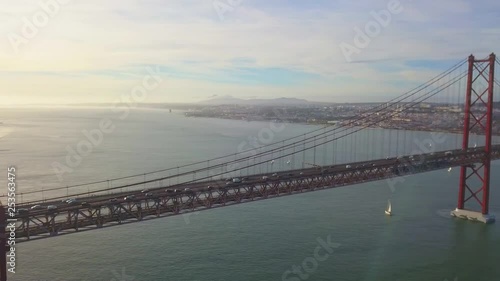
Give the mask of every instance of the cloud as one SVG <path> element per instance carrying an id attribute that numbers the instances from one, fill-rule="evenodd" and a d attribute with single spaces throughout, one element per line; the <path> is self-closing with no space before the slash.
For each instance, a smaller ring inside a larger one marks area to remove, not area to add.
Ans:
<path id="1" fill-rule="evenodd" d="M 211 1 L 182 0 L 159 1 L 114 0 L 104 1 L 91 0 L 87 1 L 72 1 L 63 7 L 36 36 L 23 46 L 20 54 L 14 54 L 6 36 L 10 33 L 21 33 L 24 17 L 31 18 L 40 7 L 37 1 L 9 1 L 0 15 L 0 33 L 4 35 L 4 40 L 0 41 L 0 65 L 5 74 L 0 79 L 6 93 L 15 101 L 31 100 L 35 102 L 112 101 L 116 95 L 140 79 L 141 67 L 148 65 L 161 65 L 171 76 L 164 89 L 153 101 L 190 101 L 188 97 L 199 96 L 199 91 L 223 95 L 266 97 L 288 96 L 333 101 L 355 98 L 360 99 L 374 97 L 376 91 L 394 95 L 406 91 L 405 82 L 410 71 L 418 71 L 417 80 L 429 78 L 448 62 L 457 61 L 473 53 L 485 56 L 500 46 L 500 23 L 496 22 L 500 5 L 495 0 L 488 0 L 477 6 L 472 0 L 416 1 L 401 1 L 404 11 L 393 17 L 389 26 L 353 59 L 353 63 L 347 63 L 339 47 L 340 42 L 352 42 L 355 35 L 354 27 L 362 27 L 372 19 L 370 12 L 384 9 L 389 1 L 376 0 L 348 1 L 279 1 L 246 0 L 225 15 L 224 21 L 220 21 Z M 427 68 L 420 66 L 424 63 L 438 66 Z M 413 79 L 406 84 L 413 85 Z"/>

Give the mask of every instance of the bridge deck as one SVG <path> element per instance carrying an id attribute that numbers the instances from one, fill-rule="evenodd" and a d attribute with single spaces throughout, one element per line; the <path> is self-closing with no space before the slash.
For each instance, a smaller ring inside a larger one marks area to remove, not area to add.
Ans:
<path id="1" fill-rule="evenodd" d="M 17 216 L 16 238 L 21 242 L 28 240 L 72 233 L 147 219 L 162 217 L 242 203 L 338 187 L 431 171 L 457 166 L 470 165 L 482 162 L 486 154 L 483 147 L 466 151 L 456 150 L 418 155 L 351 163 L 281 172 L 278 177 L 271 174 L 264 174 L 249 176 L 242 182 L 229 184 L 224 180 L 217 180 L 182 184 L 168 188 L 162 187 L 149 190 L 147 195 L 139 191 L 90 197 L 78 199 L 80 202 L 87 201 L 84 205 L 69 205 L 59 200 L 45 203 L 58 206 L 56 210 L 32 210 Z M 491 160 L 500 159 L 500 145 L 492 146 Z M 131 200 L 124 199 L 130 195 L 137 196 Z M 33 204 L 20 206 L 28 209 Z"/>

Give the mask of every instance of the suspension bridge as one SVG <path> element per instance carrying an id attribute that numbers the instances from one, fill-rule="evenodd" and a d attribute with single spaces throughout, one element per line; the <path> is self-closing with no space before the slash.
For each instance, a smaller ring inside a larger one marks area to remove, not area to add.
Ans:
<path id="1" fill-rule="evenodd" d="M 17 242 L 57 236 L 105 227 L 267 199 L 410 175 L 459 166 L 460 172 L 457 207 L 449 213 L 455 217 L 488 223 L 494 222 L 495 217 L 489 213 L 489 200 L 491 161 L 500 159 L 500 143 L 495 145 L 492 131 L 494 96 L 494 85 L 500 86 L 494 75 L 495 66 L 500 63 L 495 54 L 483 59 L 478 59 L 471 55 L 428 81 L 393 99 L 364 111 L 352 118 L 335 125 L 315 129 L 305 134 L 259 147 L 190 164 L 143 174 L 68 186 L 45 188 L 24 193 L 22 202 L 16 204 L 16 210 L 6 208 L 0 215 L 3 221 L 15 221 L 15 231 Z M 462 107 L 459 114 L 461 131 L 446 149 L 439 151 L 430 149 L 431 143 L 424 149 L 416 150 L 412 140 L 415 132 L 403 128 L 396 131 L 376 129 L 386 122 L 401 119 L 414 109 L 425 103 L 440 103 L 444 102 Z M 378 136 L 378 142 L 373 141 L 382 131 L 389 132 L 387 136 Z M 349 143 L 349 150 L 340 147 L 342 143 Z M 363 149 L 366 153 L 355 153 Z M 7 202 L 5 195 L 2 201 Z"/>

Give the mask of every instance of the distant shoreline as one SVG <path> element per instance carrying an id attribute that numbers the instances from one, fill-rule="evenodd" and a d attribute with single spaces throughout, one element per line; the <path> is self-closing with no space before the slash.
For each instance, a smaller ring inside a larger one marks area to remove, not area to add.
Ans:
<path id="1" fill-rule="evenodd" d="M 275 122 L 272 121 L 277 119 L 252 120 L 245 120 L 233 118 L 227 118 L 204 116 L 184 116 L 187 118 L 203 118 L 225 120 L 241 121 L 254 122 L 268 122 L 290 124 L 294 124 L 315 126 L 319 126 L 328 127 L 335 126 L 335 124 L 321 123 L 315 123 L 293 122 L 289 121 Z M 434 128 L 424 129 L 420 128 L 408 129 L 396 127 L 374 126 L 365 127 L 365 128 L 374 129 L 380 129 L 402 131 L 429 132 L 432 133 L 445 133 L 462 135 L 463 132 L 462 129 L 450 130 L 441 129 L 437 128 L 433 129 Z M 348 128 L 362 127 L 364 126 L 344 126 Z M 500 136 L 499 134 L 492 133 L 492 136 Z M 484 136 L 482 135 L 475 134 L 479 136 Z"/>

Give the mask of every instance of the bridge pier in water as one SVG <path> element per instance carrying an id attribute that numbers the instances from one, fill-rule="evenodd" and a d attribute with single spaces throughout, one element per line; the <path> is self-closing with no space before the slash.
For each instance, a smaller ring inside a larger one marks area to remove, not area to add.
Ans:
<path id="1" fill-rule="evenodd" d="M 469 135 L 472 133 L 484 134 L 485 138 L 484 154 L 481 161 L 473 165 L 461 165 L 458 202 L 457 208 L 451 212 L 451 216 L 464 219 L 486 223 L 493 223 L 495 220 L 495 216 L 489 213 L 489 199 L 491 160 L 492 125 L 493 109 L 493 93 L 495 77 L 494 72 L 496 57 L 493 53 L 487 59 L 481 60 L 477 60 L 472 54 L 469 58 L 468 75 L 465 106 L 463 140 L 462 149 L 466 151 L 469 147 Z M 465 208 L 465 203 L 473 199 L 479 204 L 482 211 L 476 211 Z M 483 79 L 486 83 L 488 88 L 484 89 L 480 87 L 478 81 Z M 474 187 L 473 185 L 479 183 L 480 187 Z"/>

